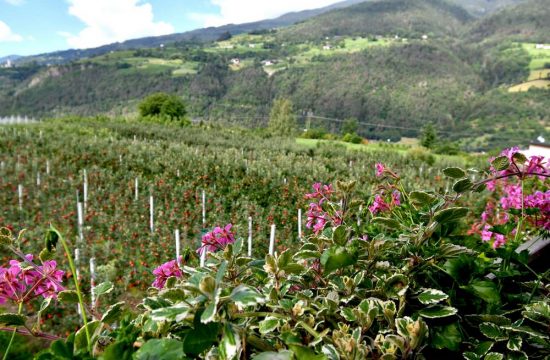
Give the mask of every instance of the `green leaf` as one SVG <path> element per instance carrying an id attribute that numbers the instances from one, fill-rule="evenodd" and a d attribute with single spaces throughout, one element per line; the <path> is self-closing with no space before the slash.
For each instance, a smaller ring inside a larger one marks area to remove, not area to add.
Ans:
<path id="1" fill-rule="evenodd" d="M 452 323 L 444 326 L 436 326 L 434 327 L 430 326 L 430 333 L 432 334 L 431 341 L 431 345 L 437 349 L 448 349 L 452 351 L 459 351 L 460 345 L 463 340 L 457 321 Z"/>
<path id="2" fill-rule="evenodd" d="M 313 349 L 304 346 L 296 345 L 289 345 L 290 350 L 294 353 L 296 359 L 305 360 L 328 360 L 325 354 L 316 354 Z"/>
<path id="3" fill-rule="evenodd" d="M 492 348 L 494 346 L 494 342 L 490 341 L 483 341 L 485 342 L 480 342 L 476 347 L 474 351 L 479 357 L 483 356 L 489 352 Z"/>
<path id="4" fill-rule="evenodd" d="M 323 345 L 322 350 L 323 354 L 326 355 L 329 360 L 340 360 L 340 356 L 337 350 L 334 346 L 330 344 L 325 344 L 327 345 Z"/>
<path id="5" fill-rule="evenodd" d="M 433 195 L 423 191 L 413 191 L 409 194 L 409 198 L 412 205 L 417 208 L 431 205 L 437 198 Z"/>
<path id="6" fill-rule="evenodd" d="M 185 319 L 189 315 L 190 309 L 188 305 L 184 303 L 180 303 L 169 307 L 156 309 L 151 312 L 151 318 L 155 321 L 173 321 L 180 322 Z"/>
<path id="7" fill-rule="evenodd" d="M 434 214 L 434 218 L 438 223 L 442 224 L 454 222 L 461 219 L 467 215 L 469 211 L 469 208 L 459 207 L 455 207 L 451 208 L 444 209 L 439 211 Z"/>
<path id="8" fill-rule="evenodd" d="M 321 257 L 321 263 L 324 268 L 324 270 L 327 274 L 347 266 L 353 265 L 357 262 L 358 258 L 358 254 L 356 251 L 350 252 L 344 247 L 337 246 L 339 247 L 333 247 L 326 249 Z"/>
<path id="9" fill-rule="evenodd" d="M 459 256 L 462 254 L 469 254 L 469 255 L 474 253 L 472 250 L 466 247 L 453 244 L 449 243 L 445 243 L 440 246 L 439 250 L 438 255 L 444 258 L 451 258 Z"/>
<path id="10" fill-rule="evenodd" d="M 257 354 L 252 357 L 252 360 L 293 360 L 293 353 L 287 350 L 283 350 L 279 352 L 264 352 Z"/>
<path id="11" fill-rule="evenodd" d="M 76 291 L 72 290 L 63 290 L 58 293 L 58 299 L 60 302 L 67 303 L 78 303 L 79 301 L 78 295 Z"/>
<path id="12" fill-rule="evenodd" d="M 194 328 L 186 334 L 183 340 L 183 349 L 186 354 L 196 357 L 200 354 L 214 345 L 218 338 L 220 327 L 219 323 L 212 322 L 207 324 L 200 324 L 200 318 L 197 313 L 194 323 Z"/>
<path id="13" fill-rule="evenodd" d="M 500 360 L 504 359 L 504 356 L 502 354 L 494 352 L 491 352 L 486 355 L 485 354 L 484 360 Z"/>
<path id="14" fill-rule="evenodd" d="M 488 303 L 493 304 L 499 304 L 501 300 L 499 291 L 495 283 L 491 281 L 483 280 L 479 280 L 470 283 L 465 289 L 471 292 Z"/>
<path id="15" fill-rule="evenodd" d="M 43 262 L 47 261 L 52 259 L 54 255 L 55 254 L 49 251 L 45 248 L 44 249 L 43 248 L 39 254 L 39 259 Z"/>
<path id="16" fill-rule="evenodd" d="M 317 259 L 321 257 L 321 253 L 317 251 L 311 250 L 301 250 L 292 257 L 296 260 L 308 259 L 312 259 L 311 258 Z"/>
<path id="17" fill-rule="evenodd" d="M 462 169 L 457 167 L 450 167 L 443 170 L 443 173 L 447 176 L 454 179 L 460 179 L 465 177 L 466 176 L 466 172 Z"/>
<path id="18" fill-rule="evenodd" d="M 82 350 L 87 348 L 86 327 L 87 327 L 90 334 L 91 340 L 93 344 L 94 340 L 95 334 L 101 327 L 101 322 L 97 320 L 93 320 L 95 321 L 88 322 L 87 326 L 82 326 L 76 333 L 75 336 L 74 346 L 75 350 Z"/>
<path id="19" fill-rule="evenodd" d="M 252 306 L 265 302 L 264 296 L 255 289 L 249 286 L 242 284 L 233 289 L 230 295 L 230 299 L 234 301 L 236 305 L 241 307 Z"/>
<path id="20" fill-rule="evenodd" d="M 453 186 L 453 190 L 457 193 L 461 193 L 465 192 L 469 190 L 473 187 L 473 184 L 471 180 L 467 178 L 466 179 L 462 179 L 457 181 Z"/>
<path id="21" fill-rule="evenodd" d="M 125 304 L 125 302 L 118 302 L 118 303 L 111 305 L 108 310 L 104 313 L 101 319 L 102 322 L 107 324 L 111 324 L 113 323 L 119 319 L 123 312 L 123 308 Z"/>
<path id="22" fill-rule="evenodd" d="M 22 315 L 13 313 L 2 313 L 4 314 L 0 314 L 0 324 L 2 324 L 8 326 L 21 326 L 25 325 L 26 321 L 26 317 Z"/>
<path id="23" fill-rule="evenodd" d="M 522 338 L 518 335 L 512 335 L 509 339 L 507 343 L 507 348 L 512 351 L 521 351 L 522 343 Z"/>
<path id="24" fill-rule="evenodd" d="M 260 322 L 259 323 L 259 332 L 262 334 L 267 334 L 273 332 L 279 325 L 279 319 L 272 317 L 266 317 L 265 319 Z"/>
<path id="25" fill-rule="evenodd" d="M 419 311 L 419 315 L 425 318 L 431 319 L 448 317 L 451 316 L 455 315 L 458 311 L 455 307 L 437 305 L 436 306 L 432 306 L 421 310 Z"/>
<path id="26" fill-rule="evenodd" d="M 217 302 L 211 302 L 205 309 L 201 317 L 201 322 L 205 324 L 212 322 L 213 322 L 216 314 L 217 306 Z"/>
<path id="27" fill-rule="evenodd" d="M 401 228 L 401 225 L 397 220 L 389 218 L 381 217 L 376 217 L 371 220 L 371 223 L 378 224 L 391 230 L 396 230 Z"/>
<path id="28" fill-rule="evenodd" d="M 240 336 L 237 330 L 230 324 L 226 323 L 224 327 L 224 331 L 222 339 L 219 347 L 221 358 L 227 360 L 238 359 L 242 350 Z"/>
<path id="29" fill-rule="evenodd" d="M 500 171 L 505 170 L 510 166 L 510 162 L 507 156 L 500 156 L 496 158 L 491 162 L 491 163 L 493 167 L 496 171 Z"/>
<path id="30" fill-rule="evenodd" d="M 528 161 L 527 157 L 523 154 L 518 152 L 519 153 L 515 153 L 512 157 L 513 161 L 518 165 L 522 165 L 524 164 Z"/>
<path id="31" fill-rule="evenodd" d="M 423 304 L 426 305 L 435 304 L 444 300 L 448 299 L 449 296 L 440 290 L 434 289 L 425 289 L 418 297 L 419 301 Z"/>
<path id="32" fill-rule="evenodd" d="M 58 230 L 56 229 L 51 225 L 50 224 L 50 229 L 46 232 L 45 239 L 45 248 L 50 252 L 51 252 L 56 249 L 57 243 L 58 241 L 61 236 Z"/>
<path id="33" fill-rule="evenodd" d="M 348 241 L 348 233 L 346 227 L 342 225 L 340 225 L 334 229 L 332 236 L 332 240 L 334 244 L 342 246 L 346 245 Z"/>
<path id="34" fill-rule="evenodd" d="M 133 356 L 133 360 L 181 360 L 185 358 L 185 355 L 183 351 L 183 346 L 182 342 L 175 339 L 165 338 L 161 339 L 152 339 L 147 341 Z"/>
<path id="35" fill-rule="evenodd" d="M 103 282 L 95 287 L 94 290 L 97 298 L 98 297 L 107 294 L 113 291 L 114 287 L 114 285 L 110 282 Z"/>
<path id="36" fill-rule="evenodd" d="M 508 335 L 499 326 L 492 323 L 483 323 L 479 325 L 480 332 L 486 337 L 496 341 L 502 341 L 508 339 Z"/>
<path id="37" fill-rule="evenodd" d="M 464 351 L 463 356 L 466 360 L 479 360 L 482 358 L 476 354 L 472 352 L 465 352 Z"/>

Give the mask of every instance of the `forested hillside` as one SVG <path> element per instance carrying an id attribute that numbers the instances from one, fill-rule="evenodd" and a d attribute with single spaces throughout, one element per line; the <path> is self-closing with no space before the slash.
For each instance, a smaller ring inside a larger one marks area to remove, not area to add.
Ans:
<path id="1" fill-rule="evenodd" d="M 178 94 L 187 101 L 191 117 L 200 120 L 222 121 L 256 126 L 265 124 L 273 100 L 279 97 L 289 98 L 293 102 L 295 113 L 300 116 L 309 112 L 318 116 L 338 119 L 357 118 L 361 124 L 359 133 L 370 138 L 398 140 L 402 136 L 416 137 L 424 124 L 431 123 L 449 140 L 462 139 L 461 146 L 472 151 L 529 142 L 540 136 L 549 137 L 550 110 L 548 97 L 550 50 L 537 50 L 535 42 L 549 43 L 548 10 L 543 0 L 532 0 L 477 20 L 460 7 L 439 0 L 389 1 L 370 1 L 331 11 L 290 27 L 253 31 L 240 35 L 228 34 L 218 41 L 204 43 L 183 41 L 158 47 L 119 51 L 82 59 L 63 65 L 43 67 L 31 63 L 13 68 L 0 69 L 0 115 L 19 114 L 41 116 L 113 114 L 131 115 L 135 113 L 137 102 L 150 93 L 161 91 Z M 331 122 L 317 120 L 312 126 L 332 129 Z"/>

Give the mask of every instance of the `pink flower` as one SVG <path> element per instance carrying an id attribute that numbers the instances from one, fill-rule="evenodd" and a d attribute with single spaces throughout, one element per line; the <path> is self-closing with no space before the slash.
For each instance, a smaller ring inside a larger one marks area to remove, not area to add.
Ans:
<path id="1" fill-rule="evenodd" d="M 381 163 L 376 163 L 375 166 L 376 173 L 376 177 L 381 177 L 383 175 L 385 168 L 385 166 Z"/>
<path id="2" fill-rule="evenodd" d="M 491 240 L 493 234 L 490 230 L 489 232 L 490 227 L 489 225 L 485 225 L 485 226 L 481 233 L 482 239 L 482 241 L 486 242 Z"/>
<path id="3" fill-rule="evenodd" d="M 9 269 L 0 267 L 0 303 L 4 303 L 8 300 L 17 301 L 28 301 L 35 297 L 41 296 L 45 298 L 56 298 L 59 291 L 64 290 L 59 284 L 63 281 L 64 271 L 57 269 L 57 263 L 53 260 L 43 262 L 41 266 L 26 268 L 23 263 L 16 260 L 11 260 Z M 29 262 L 33 260 L 33 256 L 29 254 L 24 257 Z"/>
<path id="4" fill-rule="evenodd" d="M 401 195 L 399 191 L 396 190 L 392 192 L 392 202 L 394 206 L 400 206 L 401 204 L 401 200 L 400 202 Z"/>
<path id="5" fill-rule="evenodd" d="M 332 184 L 324 185 L 320 183 L 313 183 L 312 187 L 314 191 L 313 193 L 306 194 L 304 197 L 307 199 L 319 199 L 319 204 L 321 205 L 324 201 L 329 200 L 329 199 L 334 192 L 334 190 Z"/>
<path id="6" fill-rule="evenodd" d="M 503 245 L 505 245 L 505 236 L 501 234 L 495 233 L 495 239 L 493 243 L 493 249 L 497 249 L 499 247 Z"/>
<path id="7" fill-rule="evenodd" d="M 327 222 L 328 216 L 323 210 L 320 204 L 314 203 L 310 203 L 310 205 L 307 214 L 307 220 L 306 227 L 313 230 L 315 234 L 317 234 L 324 229 Z"/>
<path id="8" fill-rule="evenodd" d="M 183 275 L 183 273 L 179 267 L 176 260 L 172 260 L 165 263 L 153 270 L 153 273 L 156 277 L 152 285 L 153 286 L 159 289 L 163 288 L 168 278 L 173 277 L 181 278 Z M 181 261 L 181 256 L 180 259 Z"/>
<path id="9" fill-rule="evenodd" d="M 390 210 L 390 205 L 386 203 L 382 196 L 380 195 L 375 195 L 375 198 L 373 203 L 369 208 L 369 209 L 374 216 L 380 212 L 382 212 Z"/>
<path id="10" fill-rule="evenodd" d="M 233 233 L 231 232 L 232 224 L 228 224 L 223 228 L 219 227 L 215 227 L 213 231 L 206 234 L 202 237 L 202 245 L 197 251 L 199 254 L 206 250 L 210 252 L 214 252 L 220 249 L 224 249 L 227 245 L 235 242 L 235 238 Z"/>

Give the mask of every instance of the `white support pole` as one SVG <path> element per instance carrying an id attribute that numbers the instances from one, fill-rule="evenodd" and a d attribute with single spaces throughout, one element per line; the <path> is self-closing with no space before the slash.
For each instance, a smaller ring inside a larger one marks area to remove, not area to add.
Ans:
<path id="1" fill-rule="evenodd" d="M 204 228 L 206 224 L 206 197 L 205 192 L 206 191 L 202 190 L 202 223 Z"/>
<path id="2" fill-rule="evenodd" d="M 361 214 L 363 209 L 363 205 L 360 205 L 359 208 L 359 215 L 357 219 L 357 225 L 360 226 L 361 226 Z"/>
<path id="3" fill-rule="evenodd" d="M 303 235 L 302 234 L 302 209 L 298 209 L 298 237 L 301 241 Z"/>
<path id="4" fill-rule="evenodd" d="M 18 192 L 19 206 L 19 210 L 22 211 L 23 209 L 23 186 L 24 185 L 20 184 L 18 186 Z"/>
<path id="5" fill-rule="evenodd" d="M 180 175 L 180 171 L 181 170 L 177 169 L 176 174 L 176 175 L 179 179 Z"/>
<path id="6" fill-rule="evenodd" d="M 83 233 L 83 228 L 84 222 L 83 224 L 84 218 L 83 204 L 82 202 L 78 202 L 77 205 L 77 213 L 78 219 L 77 217 L 78 223 L 78 228 L 79 240 L 82 244 L 84 240 Z"/>
<path id="7" fill-rule="evenodd" d="M 87 172 L 85 168 L 83 171 L 83 196 L 84 208 L 88 207 L 87 206 L 88 196 L 88 183 Z"/>
<path id="8" fill-rule="evenodd" d="M 275 247 L 275 236 L 276 226 L 277 225 L 273 224 L 271 226 L 270 238 L 269 249 L 269 254 L 273 256 L 274 255 Z"/>
<path id="9" fill-rule="evenodd" d="M 149 203 L 150 213 L 150 230 L 153 234 L 154 230 L 154 200 L 152 195 L 151 194 Z"/>
<path id="10" fill-rule="evenodd" d="M 41 183 L 41 179 L 40 172 L 37 172 L 36 183 L 37 187 L 40 187 Z"/>
<path id="11" fill-rule="evenodd" d="M 46 174 L 49 175 L 50 175 L 50 164 L 49 160 L 46 160 Z"/>
<path id="12" fill-rule="evenodd" d="M 179 229 L 176 229 L 175 232 L 176 253 L 176 261 L 179 267 L 180 265 L 181 267 L 180 254 L 180 233 Z"/>
<path id="13" fill-rule="evenodd" d="M 139 182 L 138 177 L 135 178 L 134 187 L 135 187 L 134 192 L 135 201 L 138 201 L 139 195 Z"/>
<path id="14" fill-rule="evenodd" d="M 252 217 L 249 217 L 248 220 L 248 256 L 251 257 L 252 255 Z"/>
<path id="15" fill-rule="evenodd" d="M 96 299 L 95 288 L 95 283 L 96 277 L 95 268 L 96 270 L 95 258 L 93 257 L 89 259 L 90 269 L 90 278 L 91 298 L 91 304 L 92 310 L 95 306 Z"/>

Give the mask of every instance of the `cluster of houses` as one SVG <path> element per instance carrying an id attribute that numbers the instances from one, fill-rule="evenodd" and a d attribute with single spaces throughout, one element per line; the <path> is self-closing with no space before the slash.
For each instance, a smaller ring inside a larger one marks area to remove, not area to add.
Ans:
<path id="1" fill-rule="evenodd" d="M 550 45 L 542 44 L 536 44 L 535 47 L 537 49 L 546 50 L 550 50 Z"/>
<path id="2" fill-rule="evenodd" d="M 278 60 L 264 60 L 260 63 L 264 66 L 270 66 L 274 65 L 278 63 Z M 238 58 L 234 58 L 230 60 L 230 64 L 233 65 L 238 66 L 241 64 L 241 60 Z"/>

